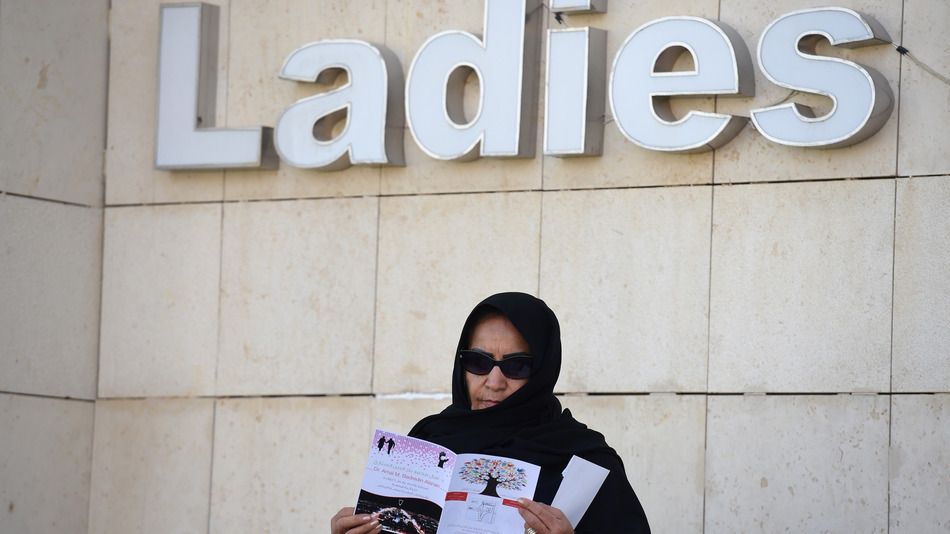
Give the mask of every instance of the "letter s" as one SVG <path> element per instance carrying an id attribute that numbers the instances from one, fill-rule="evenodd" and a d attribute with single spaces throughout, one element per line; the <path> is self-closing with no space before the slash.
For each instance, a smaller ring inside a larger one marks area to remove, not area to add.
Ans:
<path id="1" fill-rule="evenodd" d="M 873 135 L 885 124 L 893 108 L 894 98 L 886 79 L 875 70 L 847 60 L 815 55 L 814 46 L 818 37 L 826 37 L 832 45 L 850 47 L 870 46 L 890 42 L 888 34 L 874 19 L 850 9 L 837 7 L 798 10 L 784 15 L 771 23 L 763 33 L 758 46 L 759 65 L 769 80 L 778 85 L 789 89 L 820 94 L 829 97 L 833 102 L 832 110 L 824 116 L 815 117 L 811 108 L 795 103 L 788 103 L 750 111 L 752 120 L 757 130 L 770 140 L 783 145 L 802 147 L 833 148 L 853 145 Z"/>

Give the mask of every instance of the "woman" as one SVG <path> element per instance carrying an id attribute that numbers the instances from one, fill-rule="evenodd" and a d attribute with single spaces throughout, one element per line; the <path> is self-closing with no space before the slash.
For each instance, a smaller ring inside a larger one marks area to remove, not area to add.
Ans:
<path id="1" fill-rule="evenodd" d="M 574 419 L 568 410 L 563 411 L 553 392 L 560 370 L 561 352 L 559 324 L 554 314 L 542 300 L 523 293 L 500 293 L 484 299 L 469 315 L 460 337 L 453 374 L 452 404 L 440 413 L 425 418 L 415 425 L 408 435 L 440 444 L 458 453 L 480 453 L 520 459 L 540 466 L 541 472 L 534 501 L 519 499 L 520 512 L 525 521 L 525 533 L 550 534 L 650 533 L 648 523 L 637 497 L 627 481 L 621 459 L 605 442 L 603 436 Z M 561 473 L 574 454 L 608 469 L 609 475 L 575 530 L 561 511 L 550 506 L 561 480 Z M 355 516 L 351 508 L 342 510 L 331 521 L 332 534 L 356 534 L 376 532 L 382 527 L 370 516 Z"/>

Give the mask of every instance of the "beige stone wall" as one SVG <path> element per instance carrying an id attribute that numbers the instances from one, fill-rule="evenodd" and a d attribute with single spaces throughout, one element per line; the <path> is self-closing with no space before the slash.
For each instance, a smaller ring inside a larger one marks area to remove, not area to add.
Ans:
<path id="1" fill-rule="evenodd" d="M 824 52 L 870 65 L 884 74 L 898 102 L 887 124 L 869 140 L 842 150 L 805 150 L 771 144 L 749 126 L 716 153 L 673 155 L 640 150 L 607 124 L 603 157 L 442 162 L 426 157 L 407 134 L 405 168 L 365 167 L 326 174 L 282 164 L 278 170 L 170 172 L 153 169 L 159 0 L 70 1 L 0 0 L 0 160 L 0 532 L 198 533 L 326 531 L 329 515 L 355 500 L 365 459 L 364 442 L 376 426 L 405 432 L 418 418 L 446 406 L 455 336 L 470 306 L 496 290 L 521 290 L 545 298 L 561 319 L 566 358 L 557 390 L 578 418 L 604 433 L 623 458 L 655 532 L 943 532 L 949 528 L 950 364 L 950 87 L 889 46 Z M 449 28 L 481 33 L 483 2 L 221 0 L 217 125 L 273 126 L 284 107 L 315 92 L 313 86 L 277 78 L 282 61 L 299 46 L 322 38 L 353 38 L 384 44 L 399 56 L 404 72 L 424 39 Z M 815 0 L 613 0 L 605 15 L 570 16 L 567 24 L 608 29 L 608 59 L 637 26 L 661 16 L 687 14 L 721 20 L 735 28 L 753 52 L 764 26 L 785 12 L 829 3 Z M 831 3 L 869 13 L 920 60 L 950 76 L 950 6 L 943 0 L 841 0 Z M 676 106 L 741 115 L 787 97 L 757 69 L 755 98 L 690 98 Z"/>
<path id="2" fill-rule="evenodd" d="M 55 0 L 3 0 L 0 4 L 0 504 L 0 533 L 86 533 L 90 496 L 98 350 L 102 252 L 103 172 L 108 54 L 108 0 L 61 1 Z"/>

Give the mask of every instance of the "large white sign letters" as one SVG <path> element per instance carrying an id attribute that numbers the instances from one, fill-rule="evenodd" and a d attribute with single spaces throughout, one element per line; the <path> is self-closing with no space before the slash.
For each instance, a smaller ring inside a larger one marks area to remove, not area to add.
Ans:
<path id="1" fill-rule="evenodd" d="M 278 119 L 271 144 L 269 127 L 214 129 L 218 9 L 207 4 L 170 4 L 161 7 L 158 113 L 154 164 L 161 169 L 274 168 L 278 158 L 295 167 L 335 171 L 353 165 L 403 165 L 404 128 L 427 156 L 442 160 L 466 160 L 481 157 L 533 157 L 535 151 L 544 7 L 539 0 L 485 0 L 482 36 L 454 29 L 431 36 L 416 53 L 405 76 L 394 54 L 383 46 L 350 39 L 317 40 L 292 52 L 279 72 L 281 78 L 301 83 L 321 82 L 345 70 L 347 83 L 288 105 Z M 693 109 L 675 117 L 668 100 L 680 96 L 754 97 L 753 57 L 736 31 L 725 23 L 692 16 L 669 16 L 647 22 L 628 35 L 607 69 L 605 30 L 586 27 L 546 31 L 543 126 L 543 154 L 560 157 L 602 155 L 606 108 L 623 136 L 643 149 L 676 153 L 708 152 L 729 142 L 750 119 Z M 778 17 L 763 30 L 756 51 L 758 66 L 770 82 L 790 90 L 826 96 L 833 105 L 823 116 L 795 101 L 749 111 L 754 128 L 771 142 L 794 147 L 835 148 L 857 144 L 877 132 L 887 122 L 895 102 L 885 76 L 859 63 L 816 53 L 815 44 L 822 39 L 841 47 L 871 46 L 891 42 L 885 29 L 868 15 L 838 6 L 794 11 Z M 551 0 L 550 10 L 566 13 L 606 13 L 607 0 Z M 464 90 L 468 77 L 477 75 L 479 91 L 472 116 L 466 116 Z M 693 61 L 690 70 L 674 69 L 674 63 L 686 54 Z"/>

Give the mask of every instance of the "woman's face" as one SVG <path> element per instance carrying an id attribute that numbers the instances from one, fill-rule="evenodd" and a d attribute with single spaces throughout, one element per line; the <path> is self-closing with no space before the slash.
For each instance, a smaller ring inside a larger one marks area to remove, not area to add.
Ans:
<path id="1" fill-rule="evenodd" d="M 473 330 L 469 348 L 482 350 L 493 355 L 494 360 L 502 360 L 504 355 L 520 352 L 530 354 L 530 347 L 510 321 L 505 316 L 492 316 L 479 321 Z M 465 375 L 471 408 L 477 410 L 494 406 L 525 385 L 529 379 L 512 379 L 505 376 L 496 365 L 488 375 L 475 375 L 466 371 Z"/>

